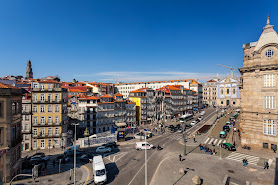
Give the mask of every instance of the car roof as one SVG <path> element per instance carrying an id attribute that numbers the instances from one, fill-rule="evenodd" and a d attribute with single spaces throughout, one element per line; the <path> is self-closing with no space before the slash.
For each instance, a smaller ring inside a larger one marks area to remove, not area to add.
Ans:
<path id="1" fill-rule="evenodd" d="M 230 147 L 233 146 L 231 143 L 222 143 Z"/>
<path id="2" fill-rule="evenodd" d="M 226 132 L 225 131 L 221 131 L 220 134 L 225 134 Z"/>

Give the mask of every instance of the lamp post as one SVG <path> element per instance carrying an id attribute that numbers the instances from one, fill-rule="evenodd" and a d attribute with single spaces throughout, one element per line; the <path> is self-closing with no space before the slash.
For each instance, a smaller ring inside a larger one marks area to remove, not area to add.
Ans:
<path id="1" fill-rule="evenodd" d="M 184 156 L 188 155 L 186 153 L 186 141 L 187 143 L 186 138 L 187 134 L 186 133 L 186 127 L 184 123 L 183 139 L 184 139 Z"/>
<path id="2" fill-rule="evenodd" d="M 74 144 L 74 185 L 76 184 L 76 126 L 80 125 L 78 124 L 80 123 L 73 123 L 71 124 L 75 126 Z"/>
<path id="3" fill-rule="evenodd" d="M 144 129 L 145 133 L 145 185 L 147 185 L 147 152 L 146 139 L 147 135 L 146 137 L 147 132 L 146 134 L 147 130 L 148 129 Z"/>

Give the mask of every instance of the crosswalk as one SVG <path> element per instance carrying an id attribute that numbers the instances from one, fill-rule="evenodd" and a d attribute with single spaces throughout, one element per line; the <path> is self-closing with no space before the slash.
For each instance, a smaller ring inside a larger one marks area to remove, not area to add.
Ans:
<path id="1" fill-rule="evenodd" d="M 245 157 L 247 159 L 249 164 L 257 165 L 258 161 L 259 161 L 260 157 L 258 157 L 250 155 L 240 153 L 236 152 L 232 152 L 229 156 L 226 157 L 226 159 L 230 159 L 236 161 L 242 162 Z"/>
<path id="2" fill-rule="evenodd" d="M 207 138 L 203 144 L 208 144 L 209 145 L 213 143 L 214 145 L 218 146 L 222 143 L 226 143 L 226 140 L 211 138 Z"/>
<path id="3" fill-rule="evenodd" d="M 177 141 L 182 140 L 183 140 L 183 135 L 181 134 L 174 134 L 166 136 L 166 138 L 172 139 L 175 140 L 179 140 Z"/>

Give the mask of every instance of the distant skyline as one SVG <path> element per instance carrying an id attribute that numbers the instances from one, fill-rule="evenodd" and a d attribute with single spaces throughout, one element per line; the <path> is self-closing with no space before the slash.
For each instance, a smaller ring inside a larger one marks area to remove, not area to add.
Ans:
<path id="1" fill-rule="evenodd" d="M 93 81 L 112 82 L 121 81 L 125 82 L 162 80 L 189 79 L 193 78 L 201 81 L 208 77 L 215 77 L 217 73 L 222 77 L 230 74 L 230 70 L 216 65 L 220 64 L 236 68 L 235 76 L 239 76 L 238 68 L 243 66 L 243 53 L 242 44 L 257 41 L 266 23 L 266 18 L 269 13 L 271 24 L 278 27 L 277 1 L 234 1 L 230 2 L 222 1 L 186 1 L 178 0 L 174 1 L 152 0 L 104 0 L 100 1 L 94 0 L 75 1 L 69 0 L 54 1 L 20 0 L 14 1 L 0 1 L 0 57 L 1 65 L 0 76 L 11 75 L 20 75 L 25 76 L 27 61 L 31 60 L 34 74 L 34 78 L 39 78 L 58 75 L 64 81 L 70 81 L 74 78 L 79 81 Z"/>

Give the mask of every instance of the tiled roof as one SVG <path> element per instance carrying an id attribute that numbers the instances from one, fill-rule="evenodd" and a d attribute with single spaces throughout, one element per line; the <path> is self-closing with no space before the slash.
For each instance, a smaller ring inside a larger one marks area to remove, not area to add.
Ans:
<path id="1" fill-rule="evenodd" d="M 20 89 L 11 85 L 0 83 L 0 88 L 11 89 Z"/>
<path id="2" fill-rule="evenodd" d="M 216 82 L 216 81 L 212 79 L 212 80 L 207 81 L 209 82 Z"/>
<path id="3" fill-rule="evenodd" d="M 77 89 L 72 89 L 68 88 L 68 92 L 81 92 L 79 93 L 84 92 L 88 92 L 83 90 Z"/>
<path id="4" fill-rule="evenodd" d="M 115 93 L 117 94 L 114 94 L 114 96 L 123 96 L 123 95 L 119 93 Z"/>
<path id="5" fill-rule="evenodd" d="M 42 83 L 55 83 L 59 84 L 61 83 L 55 80 L 42 80 L 37 82 Z"/>
<path id="6" fill-rule="evenodd" d="M 128 83 L 114 84 L 117 85 L 121 85 L 136 84 L 143 84 L 147 83 L 145 84 L 159 83 L 175 82 L 187 82 L 187 80 L 183 79 L 181 80 L 175 80 L 161 81 L 157 81 L 143 82 L 138 82 Z"/>
<path id="7" fill-rule="evenodd" d="M 91 96 L 86 98 L 88 100 L 98 100 L 100 98 L 96 96 Z"/>
<path id="8" fill-rule="evenodd" d="M 108 94 L 103 95 L 105 96 L 101 96 L 101 98 L 111 98 L 113 97 Z"/>

